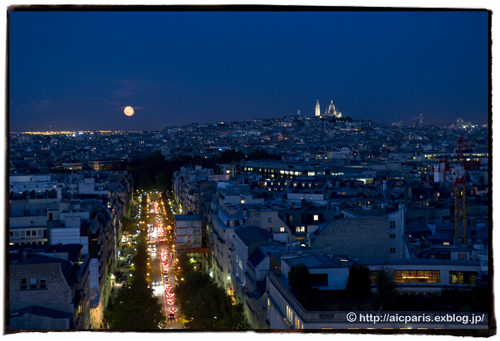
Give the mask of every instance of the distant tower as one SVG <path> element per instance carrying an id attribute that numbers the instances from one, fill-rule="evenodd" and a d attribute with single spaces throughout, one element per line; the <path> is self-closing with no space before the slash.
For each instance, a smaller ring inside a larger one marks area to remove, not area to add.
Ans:
<path id="1" fill-rule="evenodd" d="M 320 116 L 320 107 L 319 100 L 317 100 L 317 103 L 315 109 L 315 116 L 318 117 Z"/>

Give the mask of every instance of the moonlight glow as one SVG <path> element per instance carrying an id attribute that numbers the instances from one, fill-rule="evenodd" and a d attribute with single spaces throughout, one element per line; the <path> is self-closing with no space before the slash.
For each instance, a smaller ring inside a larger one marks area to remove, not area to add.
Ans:
<path id="1" fill-rule="evenodd" d="M 126 107 L 125 107 L 124 111 L 125 115 L 130 116 L 132 116 L 134 113 L 134 109 L 132 107 L 128 106 Z"/>

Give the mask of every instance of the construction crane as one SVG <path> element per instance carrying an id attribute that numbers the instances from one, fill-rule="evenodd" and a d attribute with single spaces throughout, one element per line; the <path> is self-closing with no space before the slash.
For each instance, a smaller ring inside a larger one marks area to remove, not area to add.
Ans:
<path id="1" fill-rule="evenodd" d="M 461 136 L 457 142 L 457 162 L 460 166 L 459 165 L 460 174 L 456 178 L 454 184 L 455 212 L 455 245 L 466 244 L 466 216 L 465 195 L 466 197 L 465 186 L 464 173 L 462 173 L 462 169 L 465 173 L 465 169 L 463 166 L 464 161 L 463 158 L 463 150 L 466 145 L 466 140 Z"/>

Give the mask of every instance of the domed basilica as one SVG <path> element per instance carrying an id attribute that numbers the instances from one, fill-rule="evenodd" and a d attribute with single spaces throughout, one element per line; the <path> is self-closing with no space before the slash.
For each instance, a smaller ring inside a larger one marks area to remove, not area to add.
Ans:
<path id="1" fill-rule="evenodd" d="M 331 117 L 340 118 L 342 117 L 342 113 L 336 109 L 332 99 L 331 102 L 328 108 L 326 109 L 324 114 L 323 117 Z M 315 116 L 317 116 L 317 117 L 321 116 L 320 111 L 319 99 L 317 102 L 315 110 Z"/>

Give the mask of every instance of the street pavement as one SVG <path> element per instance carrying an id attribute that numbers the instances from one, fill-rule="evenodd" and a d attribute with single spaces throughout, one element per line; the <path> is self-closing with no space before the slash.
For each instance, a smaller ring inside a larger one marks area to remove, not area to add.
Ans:
<path id="1" fill-rule="evenodd" d="M 165 242 L 158 242 L 154 252 L 152 251 L 149 252 L 152 265 L 151 281 L 159 281 L 162 285 L 157 286 L 154 291 L 154 295 L 158 297 L 159 301 L 162 305 L 162 310 L 166 317 L 167 318 L 167 329 L 184 329 L 184 325 L 178 321 L 178 315 L 179 307 L 175 305 L 175 295 L 174 298 L 174 305 L 167 305 L 165 298 L 165 289 L 167 282 L 163 279 L 161 259 L 161 249 L 164 248 L 168 250 L 168 244 Z M 169 283 L 174 289 L 176 284 L 175 279 L 175 275 L 172 264 L 172 259 L 168 256 L 169 268 L 168 272 L 169 278 Z M 149 223 L 153 226 L 157 227 L 156 218 L 156 213 L 149 213 Z M 169 313 L 171 308 L 175 308 L 177 312 L 175 321 L 168 319 Z M 154 208 L 153 202 L 151 203 L 149 208 Z M 162 218 L 165 227 L 167 225 L 164 218 Z M 166 209 L 171 209 L 167 204 Z"/>

